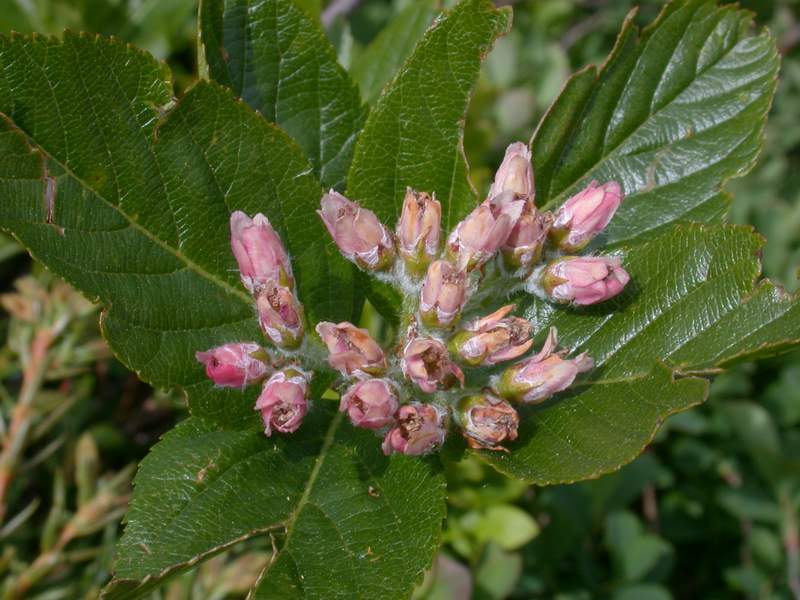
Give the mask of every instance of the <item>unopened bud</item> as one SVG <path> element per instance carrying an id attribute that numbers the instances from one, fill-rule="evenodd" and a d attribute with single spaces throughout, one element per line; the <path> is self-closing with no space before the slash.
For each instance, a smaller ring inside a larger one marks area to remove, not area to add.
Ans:
<path id="1" fill-rule="evenodd" d="M 506 401 L 488 393 L 461 398 L 457 406 L 458 421 L 462 428 L 464 437 L 470 447 L 475 449 L 506 450 L 500 445 L 506 441 L 512 441 L 516 439 L 519 422 L 519 417 L 516 410 Z"/>
<path id="2" fill-rule="evenodd" d="M 511 232 L 502 248 L 502 252 L 506 265 L 513 269 L 524 268 L 527 275 L 534 265 L 539 262 L 542 256 L 544 246 L 553 217 L 550 212 L 538 213 L 531 202 L 527 202 L 526 207 L 517 223 Z"/>
<path id="3" fill-rule="evenodd" d="M 291 433 L 297 430 L 308 410 L 309 382 L 310 375 L 298 369 L 291 368 L 275 373 L 265 383 L 254 409 L 260 411 L 265 428 L 265 434 L 271 437 L 273 430 L 283 433 Z"/>
<path id="4" fill-rule="evenodd" d="M 378 376 L 384 374 L 387 368 L 387 362 L 383 351 L 377 343 L 371 337 L 366 329 L 359 328 L 348 322 L 337 323 L 321 322 L 315 327 L 317 332 L 329 350 L 329 365 L 344 375 L 364 376 L 369 375 Z"/>
<path id="5" fill-rule="evenodd" d="M 441 205 L 435 198 L 423 192 L 417 192 L 411 189 L 407 188 L 400 219 L 397 226 L 397 236 L 399 252 L 411 272 L 417 274 L 423 273 L 425 268 L 439 253 L 441 213 Z"/>
<path id="6" fill-rule="evenodd" d="M 514 305 L 508 305 L 487 316 L 472 323 L 453 337 L 450 343 L 450 348 L 458 357 L 471 366 L 486 365 L 493 365 L 519 357 L 529 349 L 533 342 L 530 337 L 531 333 L 531 325 L 528 320 L 518 317 L 507 317 L 508 313 L 514 309 Z"/>
<path id="7" fill-rule="evenodd" d="M 197 352 L 195 356 L 198 361 L 205 365 L 207 375 L 216 385 L 224 387 L 243 387 L 264 378 L 268 373 L 269 369 L 266 363 L 253 356 L 263 351 L 257 343 L 230 343 L 202 352 Z"/>
<path id="8" fill-rule="evenodd" d="M 354 426 L 372 429 L 380 429 L 394 422 L 394 417 L 399 405 L 397 395 L 393 383 L 387 379 L 368 379 L 354 384 L 342 395 L 339 410 L 347 413 Z"/>
<path id="9" fill-rule="evenodd" d="M 585 189 L 568 199 L 557 212 L 550 234 L 554 242 L 565 252 L 576 252 L 584 248 L 594 237 L 605 229 L 618 208 L 623 198 L 622 190 L 619 184 L 614 181 L 599 185 L 597 181 L 592 181 Z"/>
<path id="10" fill-rule="evenodd" d="M 618 295 L 624 288 L 630 278 L 628 274 L 621 266 L 621 260 L 616 257 L 564 257 L 555 260 L 548 265 L 542 277 L 542 284 L 549 297 L 556 302 L 589 305 L 599 303 Z"/>
<path id="11" fill-rule="evenodd" d="M 557 341 L 557 333 L 555 328 L 551 328 L 549 335 L 541 351 L 533 357 L 510 367 L 501 375 L 497 388 L 502 397 L 526 403 L 539 403 L 566 389 L 572 384 L 579 373 L 590 370 L 593 366 L 592 360 L 585 352 L 572 359 L 564 359 L 564 352 L 555 352 Z"/>
<path id="12" fill-rule="evenodd" d="M 521 142 L 516 142 L 507 147 L 503 160 L 495 175 L 494 181 L 489 192 L 489 198 L 495 197 L 504 192 L 511 191 L 519 197 L 532 198 L 534 193 L 534 179 L 531 161 L 531 153 L 527 145 Z"/>
<path id="13" fill-rule="evenodd" d="M 391 234 L 372 211 L 362 207 L 332 190 L 321 198 L 321 210 L 317 211 L 338 248 L 345 257 L 363 269 L 372 270 L 382 270 L 388 268 L 393 263 L 395 250 Z"/>
<path id="14" fill-rule="evenodd" d="M 282 286 L 268 285 L 258 293 L 256 300 L 260 325 L 265 334 L 270 338 L 275 345 L 281 348 L 290 349 L 296 348 L 301 343 L 304 333 L 302 308 L 291 290 Z"/>
<path id="15" fill-rule="evenodd" d="M 435 339 L 422 337 L 411 340 L 405 347 L 401 363 L 401 367 L 405 376 L 419 387 L 423 392 L 432 393 L 439 389 L 447 389 L 451 387 L 458 381 L 463 388 L 464 378 L 463 372 L 451 360 L 447 350 L 443 343 Z"/>
<path id="16" fill-rule="evenodd" d="M 519 219 L 525 206 L 525 201 L 516 199 L 514 192 L 507 191 L 484 202 L 473 210 L 467 217 L 456 226 L 447 241 L 447 251 L 457 262 L 458 270 L 470 270 L 485 264 L 503 245 Z"/>
<path id="17" fill-rule="evenodd" d="M 412 403 L 401 407 L 397 413 L 397 425 L 386 434 L 382 447 L 384 454 L 400 453 L 413 456 L 424 455 L 440 447 L 444 442 L 446 435 L 446 412 L 436 405 L 419 403 Z"/>
<path id="18" fill-rule="evenodd" d="M 444 260 L 438 260 L 429 266 L 420 295 L 420 315 L 425 323 L 431 327 L 449 327 L 456 322 L 467 299 L 466 274 Z"/>
<path id="19" fill-rule="evenodd" d="M 271 282 L 277 282 L 282 286 L 291 288 L 293 284 L 291 264 L 280 238 L 264 215 L 259 212 L 252 220 L 243 212 L 237 211 L 231 214 L 230 225 L 232 250 L 239 266 L 241 281 L 253 295 Z"/>

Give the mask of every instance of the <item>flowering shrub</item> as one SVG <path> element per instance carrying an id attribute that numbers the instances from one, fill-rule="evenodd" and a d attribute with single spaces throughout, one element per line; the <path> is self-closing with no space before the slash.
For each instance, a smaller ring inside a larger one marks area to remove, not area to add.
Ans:
<path id="1" fill-rule="evenodd" d="M 367 107 L 315 21 L 290 0 L 203 2 L 200 13 L 200 81 L 176 101 L 167 69 L 146 54 L 110 39 L 67 33 L 62 40 L 31 36 L 0 37 L 0 222 L 39 260 L 103 306 L 102 331 L 116 355 L 146 382 L 185 390 L 191 416 L 163 438 L 140 466 L 108 598 L 142 595 L 173 574 L 253 536 L 270 535 L 276 551 L 251 592 L 257 598 L 405 597 L 430 562 L 439 541 L 446 492 L 440 465 L 470 452 L 502 472 L 539 485 L 597 477 L 635 458 L 667 416 L 704 401 L 709 376 L 739 360 L 774 354 L 797 345 L 800 317 L 796 300 L 760 277 L 760 238 L 748 229 L 726 225 L 726 180 L 747 172 L 757 155 L 778 69 L 777 52 L 768 33 L 749 34 L 749 13 L 704 0 L 675 0 L 642 32 L 626 19 L 613 53 L 600 69 L 588 67 L 570 79 L 528 144 L 511 145 L 484 201 L 471 186 L 462 146 L 465 110 L 483 58 L 511 23 L 511 13 L 484 0 L 464 0 L 435 20 L 380 95 Z M 358 326 L 365 295 L 399 336 L 389 345 Z M 447 419 L 454 421 L 464 436 L 445 435 Z"/>

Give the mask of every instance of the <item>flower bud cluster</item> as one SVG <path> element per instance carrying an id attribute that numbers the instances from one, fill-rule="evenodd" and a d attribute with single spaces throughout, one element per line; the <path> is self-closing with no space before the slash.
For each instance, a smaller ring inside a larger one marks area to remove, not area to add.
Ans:
<path id="1" fill-rule="evenodd" d="M 514 304 L 498 307 L 496 299 L 525 290 L 553 303 L 583 306 L 605 301 L 621 293 L 629 279 L 618 256 L 579 255 L 608 225 L 623 198 L 620 184 L 592 182 L 553 213 L 536 209 L 534 176 L 530 150 L 522 142 L 509 145 L 485 200 L 446 234 L 441 230 L 442 209 L 434 193 L 407 188 L 399 219 L 393 232 L 372 211 L 332 190 L 323 196 L 318 214 L 343 257 L 401 291 L 403 332 L 390 349 L 384 349 L 367 331 L 349 322 L 319 322 L 309 336 L 296 290 L 288 254 L 266 217 L 235 212 L 231 217 L 231 242 L 243 285 L 253 298 L 261 329 L 274 347 L 269 352 L 253 342 L 227 344 L 196 354 L 210 379 L 219 386 L 240 387 L 261 381 L 262 391 L 255 405 L 263 420 L 266 435 L 295 432 L 309 409 L 309 386 L 313 369 L 323 368 L 316 347 L 326 350 L 328 367 L 338 373 L 339 409 L 353 425 L 381 435 L 384 454 L 423 455 L 443 445 L 450 422 L 457 426 L 471 448 L 501 451 L 517 438 L 520 419 L 516 405 L 542 402 L 567 389 L 594 364 L 586 352 L 573 357 L 557 347 L 557 331 L 551 328 L 539 352 L 527 357 L 537 335 L 528 319 L 513 315 Z"/>

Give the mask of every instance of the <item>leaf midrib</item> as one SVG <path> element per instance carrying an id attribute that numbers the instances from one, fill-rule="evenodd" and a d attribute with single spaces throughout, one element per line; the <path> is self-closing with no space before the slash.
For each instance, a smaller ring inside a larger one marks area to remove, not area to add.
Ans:
<path id="1" fill-rule="evenodd" d="M 323 442 L 307 481 L 296 507 L 285 521 L 285 541 L 282 548 L 274 553 L 273 557 L 261 573 L 257 580 L 248 593 L 247 600 L 252 600 L 256 591 L 267 577 L 271 568 L 277 561 L 280 553 L 288 551 L 295 525 L 305 506 L 309 503 L 310 495 L 333 442 L 344 414 L 338 410 L 332 419 L 324 437 Z"/>
<path id="2" fill-rule="evenodd" d="M 79 184 L 82 188 L 86 190 L 116 212 L 128 223 L 130 227 L 143 235 L 150 241 L 170 254 L 179 261 L 185 264 L 188 269 L 226 291 L 230 295 L 234 296 L 249 306 L 252 304 L 252 300 L 244 291 L 232 286 L 195 262 L 177 249 L 160 239 L 133 219 L 121 208 L 106 198 L 79 176 L 65 163 L 56 158 L 23 129 L 8 115 L 4 115 L 17 131 L 24 135 L 29 145 L 33 146 L 45 156 L 46 160 L 51 161 L 63 169 L 65 173 Z M 170 213 L 174 220 L 174 215 L 170 209 Z M 107 303 L 111 299 L 106 299 Z"/>

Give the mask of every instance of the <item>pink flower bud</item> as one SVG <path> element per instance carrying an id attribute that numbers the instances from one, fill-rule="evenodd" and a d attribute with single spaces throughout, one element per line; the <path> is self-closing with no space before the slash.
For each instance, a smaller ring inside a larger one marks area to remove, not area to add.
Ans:
<path id="1" fill-rule="evenodd" d="M 457 260 L 459 270 L 470 270 L 486 263 L 499 249 L 504 244 L 520 217 L 525 206 L 525 200 L 516 200 L 514 192 L 507 191 L 484 202 L 473 210 L 464 220 L 459 223 L 448 238 L 447 247 L 448 253 Z"/>
<path id="2" fill-rule="evenodd" d="M 260 325 L 265 334 L 269 337 L 276 346 L 289 349 L 296 348 L 302 340 L 304 332 L 302 307 L 299 303 L 290 289 L 269 284 L 258 293 L 256 300 Z"/>
<path id="3" fill-rule="evenodd" d="M 329 365 L 344 375 L 364 376 L 369 375 L 381 375 L 387 370 L 387 364 L 385 356 L 381 348 L 370 336 L 367 330 L 359 328 L 348 322 L 343 322 L 336 324 L 325 322 L 320 322 L 315 329 L 329 350 Z"/>
<path id="4" fill-rule="evenodd" d="M 399 252 L 406 262 L 407 267 L 414 273 L 424 272 L 424 267 L 430 263 L 437 255 L 439 251 L 441 215 L 441 206 L 439 202 L 424 192 L 420 193 L 407 188 L 402 211 L 397 227 L 397 235 Z"/>
<path id="5" fill-rule="evenodd" d="M 216 385 L 224 387 L 242 387 L 259 380 L 266 376 L 269 370 L 268 365 L 254 356 L 263 352 L 260 346 L 254 343 L 229 343 L 204 352 L 197 352 L 195 356 L 197 360 L 205 365 L 207 375 Z"/>
<path id="6" fill-rule="evenodd" d="M 565 352 L 554 352 L 557 342 L 556 328 L 552 328 L 542 349 L 537 355 L 511 367 L 502 374 L 497 388 L 501 395 L 509 399 L 530 403 L 542 402 L 553 395 L 568 388 L 573 382 L 578 374 L 590 370 L 593 366 L 593 360 L 585 353 L 571 359 L 564 358 Z"/>
<path id="7" fill-rule="evenodd" d="M 584 248 L 594 237 L 605 229 L 618 208 L 623 198 L 622 188 L 615 180 L 600 186 L 597 181 L 592 181 L 586 188 L 566 201 L 557 212 L 550 234 L 552 239 L 556 242 L 561 249 L 567 252 L 576 252 Z"/>
<path id="8" fill-rule="evenodd" d="M 507 147 L 504 158 L 495 175 L 494 181 L 489 192 L 489 198 L 495 197 L 504 192 L 510 191 L 523 198 L 532 198 L 534 193 L 534 179 L 531 161 L 531 153 L 527 145 L 521 142 L 516 142 Z"/>
<path id="9" fill-rule="evenodd" d="M 466 274 L 444 260 L 436 260 L 428 269 L 422 288 L 420 298 L 420 314 L 424 322 L 431 327 L 447 327 L 456 322 L 467 299 Z"/>
<path id="10" fill-rule="evenodd" d="M 432 393 L 440 388 L 447 389 L 453 386 L 457 380 L 463 388 L 464 376 L 461 370 L 451 361 L 446 348 L 441 342 L 435 339 L 422 337 L 411 340 L 405 347 L 401 363 L 401 367 L 405 377 L 415 383 L 423 392 Z"/>
<path id="11" fill-rule="evenodd" d="M 384 454 L 388 455 L 394 452 L 414 456 L 426 454 L 440 447 L 444 442 L 446 435 L 446 412 L 436 405 L 419 403 L 412 403 L 401 407 L 397 413 L 397 425 L 386 434 L 382 447 Z"/>
<path id="12" fill-rule="evenodd" d="M 281 433 L 291 433 L 297 430 L 308 410 L 309 378 L 308 374 L 296 368 L 290 368 L 276 373 L 265 383 L 254 409 L 260 411 L 265 428 L 265 434 L 271 437 L 273 429 Z"/>
<path id="13" fill-rule="evenodd" d="M 518 317 L 505 316 L 514 309 L 514 305 L 508 305 L 487 316 L 472 323 L 453 337 L 450 343 L 451 350 L 465 362 L 471 366 L 486 365 L 492 365 L 519 357 L 529 349 L 533 342 L 530 338 L 531 332 L 531 325 L 528 320 Z"/>
<path id="14" fill-rule="evenodd" d="M 394 246 L 391 234 L 372 211 L 362 207 L 332 190 L 321 198 L 321 210 L 317 211 L 341 253 L 349 260 L 355 263 L 360 267 L 369 270 L 381 270 L 391 266 L 394 258 Z"/>
<path id="15" fill-rule="evenodd" d="M 578 305 L 589 305 L 602 302 L 620 293 L 630 279 L 628 274 L 621 266 L 621 260 L 616 257 L 564 257 L 551 262 L 547 267 L 542 278 L 543 286 L 549 297 L 557 302 L 564 303 L 571 302 Z"/>
<path id="16" fill-rule="evenodd" d="M 354 384 L 342 395 L 339 410 L 343 412 L 347 412 L 354 426 L 371 429 L 380 429 L 394 422 L 394 417 L 399 405 L 393 382 L 387 379 L 368 379 Z"/>
<path id="17" fill-rule="evenodd" d="M 265 216 L 259 212 L 252 220 L 243 212 L 238 211 L 231 213 L 230 224 L 232 250 L 239 266 L 241 280 L 246 288 L 254 294 L 271 282 L 278 282 L 283 286 L 291 288 L 293 284 L 291 263 L 280 239 Z"/>
<path id="18" fill-rule="evenodd" d="M 472 449 L 483 449 L 507 451 L 501 444 L 505 441 L 512 441 L 516 439 L 519 422 L 519 417 L 516 411 L 508 402 L 490 394 L 482 394 L 462 398 L 459 402 L 457 408 L 458 419 L 468 444 Z"/>
<path id="19" fill-rule="evenodd" d="M 527 274 L 541 258 L 545 242 L 554 216 L 550 212 L 538 213 L 531 202 L 527 202 L 524 211 L 502 248 L 503 257 L 507 266 L 513 269 L 524 268 Z"/>

